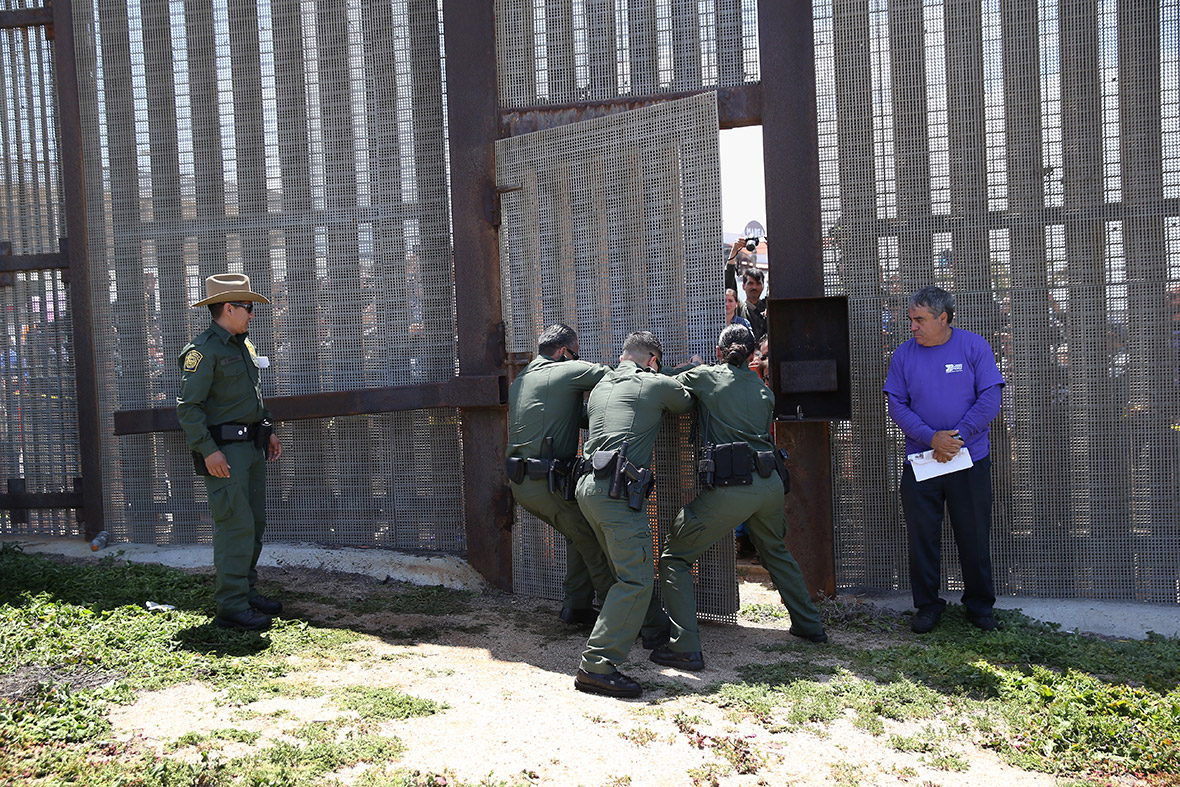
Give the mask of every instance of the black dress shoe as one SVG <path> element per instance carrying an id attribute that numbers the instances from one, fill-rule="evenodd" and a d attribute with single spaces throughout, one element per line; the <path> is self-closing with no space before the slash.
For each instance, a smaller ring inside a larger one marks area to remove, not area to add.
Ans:
<path id="1" fill-rule="evenodd" d="M 788 633 L 796 637 L 816 643 L 825 643 L 829 641 L 829 637 L 825 631 L 821 629 L 818 633 L 804 633 L 793 626 L 789 628 Z"/>
<path id="2" fill-rule="evenodd" d="M 943 613 L 943 607 L 920 609 L 913 617 L 910 623 L 911 630 L 915 633 L 923 634 L 932 631 L 939 621 Z"/>
<path id="3" fill-rule="evenodd" d="M 654 650 L 668 644 L 670 636 L 667 632 L 652 636 L 642 636 L 642 647 L 647 650 Z"/>
<path id="4" fill-rule="evenodd" d="M 994 631 L 999 628 L 999 624 L 994 615 L 989 613 L 984 615 L 974 616 L 968 614 L 968 619 L 971 624 L 980 629 L 986 632 Z"/>
<path id="5" fill-rule="evenodd" d="M 589 693 L 622 698 L 630 698 L 639 697 L 642 692 L 640 685 L 629 677 L 617 671 L 607 674 L 601 674 L 589 673 L 579 669 L 575 678 L 574 685 L 577 690 Z"/>
<path id="6" fill-rule="evenodd" d="M 576 625 L 581 626 L 586 625 L 590 626 L 594 625 L 598 617 L 598 610 L 592 608 L 576 608 L 564 607 L 559 614 L 560 621 L 569 625 Z"/>
<path id="7" fill-rule="evenodd" d="M 280 614 L 283 608 L 282 603 L 276 600 L 268 598 L 259 594 L 251 597 L 248 602 L 251 608 L 266 615 L 273 616 Z"/>
<path id="8" fill-rule="evenodd" d="M 239 612 L 223 616 L 216 616 L 214 621 L 217 626 L 225 628 L 231 628 L 243 630 L 263 630 L 269 628 L 272 622 L 271 618 L 253 609 L 248 608 Z"/>
<path id="9" fill-rule="evenodd" d="M 665 645 L 652 650 L 648 660 L 661 665 L 691 671 L 698 671 L 704 668 L 703 656 L 701 651 L 681 652 L 674 651 Z"/>

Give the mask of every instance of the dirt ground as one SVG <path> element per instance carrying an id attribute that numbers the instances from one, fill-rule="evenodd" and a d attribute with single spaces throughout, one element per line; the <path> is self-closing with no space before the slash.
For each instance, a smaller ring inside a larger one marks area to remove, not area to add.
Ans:
<path id="1" fill-rule="evenodd" d="M 408 748 L 398 764 L 426 772 L 447 773 L 472 784 L 488 777 L 550 785 L 597 787 L 680 785 L 1054 785 L 1054 777 L 1014 769 L 958 732 L 942 748 L 966 758 L 970 768 L 960 772 L 936 768 L 925 754 L 895 751 L 889 744 L 890 734 L 917 735 L 930 721 L 909 725 L 886 721 L 886 734 L 875 736 L 853 726 L 851 717 L 800 731 L 775 732 L 720 705 L 715 696 L 684 694 L 735 678 L 738 666 L 791 656 L 823 662 L 826 647 L 788 637 L 786 618 L 768 623 L 702 626 L 707 669 L 695 674 L 651 664 L 637 642 L 624 669 L 646 688 L 638 700 L 619 700 L 580 693 L 573 689 L 573 676 L 587 631 L 559 623 L 554 602 L 500 594 L 477 595 L 466 614 L 446 616 L 371 613 L 358 616 L 312 602 L 288 601 L 286 616 L 361 630 L 371 635 L 352 646 L 356 659 L 326 670 L 295 673 L 286 678 L 330 689 L 350 685 L 391 687 L 450 706 L 436 715 L 383 723 L 381 734 L 398 736 Z M 219 756 L 232 757 L 269 744 L 309 721 L 328 721 L 342 714 L 326 697 L 279 697 L 239 707 L 218 703 L 218 695 L 206 685 L 193 683 L 144 694 L 132 705 L 111 707 L 116 737 L 161 749 L 186 733 L 232 728 L 258 731 L 263 737 L 251 745 L 228 743 Z M 270 569 L 263 579 L 335 598 L 361 598 L 377 581 L 369 577 L 301 569 Z M 756 578 L 742 581 L 742 603 L 779 603 L 774 592 Z M 891 636 L 829 627 L 834 643 L 868 646 Z M 751 751 L 754 773 L 737 773 L 724 746 Z M 410 642 L 383 638 L 381 633 L 416 628 L 433 633 Z M 791 653 L 765 654 L 760 645 L 791 645 Z M 200 756 L 191 746 L 169 756 Z M 899 618 L 897 637 L 909 636 Z"/>

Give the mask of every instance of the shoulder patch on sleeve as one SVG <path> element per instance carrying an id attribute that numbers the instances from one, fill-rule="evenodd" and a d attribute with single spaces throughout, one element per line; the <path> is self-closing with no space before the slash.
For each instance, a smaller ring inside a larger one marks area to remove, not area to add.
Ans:
<path id="1" fill-rule="evenodd" d="M 203 357 L 203 355 L 197 350 L 193 349 L 188 352 L 184 359 L 183 370 L 189 372 L 197 370 L 199 364 Z"/>

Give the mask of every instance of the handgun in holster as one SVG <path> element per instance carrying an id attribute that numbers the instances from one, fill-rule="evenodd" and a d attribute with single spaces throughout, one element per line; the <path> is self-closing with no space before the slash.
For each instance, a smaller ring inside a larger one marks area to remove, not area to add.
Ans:
<path id="1" fill-rule="evenodd" d="M 576 493 L 577 480 L 582 476 L 582 468 L 585 461 L 583 457 L 578 456 L 570 461 L 570 468 L 565 483 L 562 496 L 564 501 L 571 502 L 576 500 Z"/>
<path id="2" fill-rule="evenodd" d="M 627 462 L 625 468 L 627 479 L 628 504 L 631 509 L 638 511 L 643 509 L 644 501 L 649 495 L 655 484 L 654 475 L 650 468 L 641 468 Z"/>

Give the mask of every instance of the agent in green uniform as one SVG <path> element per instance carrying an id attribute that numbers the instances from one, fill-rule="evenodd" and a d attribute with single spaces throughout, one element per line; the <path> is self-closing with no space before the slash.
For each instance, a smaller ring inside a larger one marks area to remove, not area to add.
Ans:
<path id="1" fill-rule="evenodd" d="M 583 411 L 583 397 L 611 368 L 578 360 L 577 334 L 565 324 L 555 324 L 545 329 L 538 338 L 538 354 L 514 380 L 509 392 L 509 435 L 507 451 L 507 469 L 514 498 L 525 509 L 560 532 L 567 540 L 567 562 L 561 620 L 570 624 L 594 624 L 598 614 L 593 605 L 596 590 L 601 602 L 615 581 L 602 548 L 574 499 L 571 474 L 578 446 L 579 426 Z"/>
<path id="2" fill-rule="evenodd" d="M 270 415 L 262 399 L 258 369 L 267 365 L 246 336 L 255 303 L 269 303 L 268 299 L 252 291 L 249 278 L 241 274 L 219 274 L 206 278 L 207 297 L 192 306 L 209 306 L 214 323 L 185 347 L 178 359 L 182 373 L 177 413 L 198 472 L 203 471 L 209 504 L 214 521 L 214 546 L 216 625 L 249 630 L 265 629 L 282 609 L 281 603 L 258 594 L 256 567 L 265 526 L 265 461 L 278 459 L 283 451 L 278 437 L 270 430 Z"/>
<path id="3" fill-rule="evenodd" d="M 585 649 L 575 681 L 577 690 L 620 697 L 638 697 L 642 690 L 637 682 L 617 670 L 643 627 L 653 590 L 652 535 L 643 503 L 652 483 L 650 463 L 656 438 L 664 413 L 685 413 L 693 404 L 689 393 L 672 378 L 659 374 L 663 351 L 660 342 L 648 331 L 639 331 L 627 336 L 618 367 L 604 376 L 591 393 L 588 402 L 589 432 L 584 447 L 584 466 L 591 470 L 579 480 L 576 494 L 579 505 L 604 548 L 617 578 L 607 595 Z"/>
<path id="4" fill-rule="evenodd" d="M 816 642 L 828 641 L 818 612 L 810 598 L 800 568 L 784 544 L 786 532 L 781 464 L 774 462 L 771 429 L 775 395 L 746 364 L 755 347 L 754 337 L 746 326 L 730 325 L 721 332 L 717 349 L 718 364 L 697 367 L 676 375 L 676 379 L 697 399 L 699 422 L 703 430 L 708 412 L 708 442 L 714 444 L 716 460 L 712 489 L 706 488 L 676 516 L 658 563 L 665 611 L 670 619 L 670 643 L 653 650 L 649 659 L 658 664 L 696 671 L 704 667 L 691 568 L 698 557 L 743 521 L 791 617 L 790 634 Z"/>

